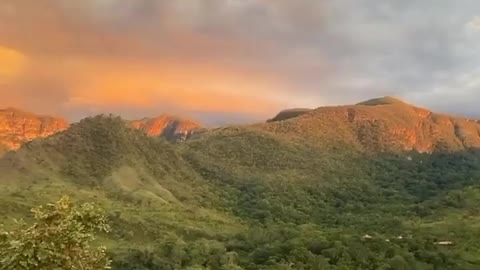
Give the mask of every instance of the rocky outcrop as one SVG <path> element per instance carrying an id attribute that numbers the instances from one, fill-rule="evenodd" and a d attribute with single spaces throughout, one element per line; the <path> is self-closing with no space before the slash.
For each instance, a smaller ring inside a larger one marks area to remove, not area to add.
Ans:
<path id="1" fill-rule="evenodd" d="M 147 134 L 151 136 L 161 136 L 174 141 L 179 140 L 183 141 L 187 139 L 196 132 L 200 132 L 203 128 L 200 124 L 192 120 L 187 119 L 183 119 L 172 115 L 165 114 L 158 117 L 152 118 L 146 118 L 139 120 L 135 120 L 131 122 L 132 126 L 138 129 L 142 130 Z"/>
<path id="2" fill-rule="evenodd" d="M 68 128 L 69 124 L 65 119 L 48 116 L 37 115 L 35 114 L 12 108 L 0 109 L 0 149 L 11 150 L 17 149 L 24 143 L 33 140 L 33 139 L 46 137 Z"/>

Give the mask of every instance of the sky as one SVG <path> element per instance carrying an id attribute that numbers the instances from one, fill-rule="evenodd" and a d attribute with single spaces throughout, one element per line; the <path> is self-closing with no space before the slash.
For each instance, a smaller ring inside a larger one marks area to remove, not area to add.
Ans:
<path id="1" fill-rule="evenodd" d="M 380 96 L 393 95 L 412 103 L 438 111 L 480 117 L 480 1 L 476 0 L 354 0 L 84 0 L 80 1 L 64 0 L 0 0 L 0 107 L 17 107 L 38 113 L 61 115 L 73 121 L 89 115 L 101 113 L 114 113 L 130 119 L 161 114 L 167 112 L 194 118 L 209 124 L 231 123 L 262 120 L 275 115 L 279 110 L 295 107 L 316 107 L 339 104 L 349 104 Z"/>

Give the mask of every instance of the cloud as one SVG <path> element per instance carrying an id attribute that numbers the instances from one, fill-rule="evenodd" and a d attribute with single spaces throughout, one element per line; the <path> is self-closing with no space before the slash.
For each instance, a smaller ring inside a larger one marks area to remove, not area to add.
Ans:
<path id="1" fill-rule="evenodd" d="M 3 99 L 0 106 L 24 106 L 28 109 L 79 116 L 113 110 L 128 117 L 142 113 L 150 114 L 155 111 L 188 112 L 194 117 L 200 112 L 218 120 L 223 117 L 228 121 L 235 115 L 243 115 L 247 118 L 264 118 L 285 107 L 313 107 L 330 104 L 350 103 L 380 95 L 395 95 L 441 111 L 478 111 L 471 103 L 478 88 L 468 88 L 472 84 L 461 82 L 460 77 L 476 76 L 480 55 L 476 45 L 480 40 L 477 30 L 480 2 L 473 0 L 450 1 L 446 0 L 405 1 L 341 0 L 216 0 L 194 1 L 168 0 L 86 0 L 82 1 L 52 0 L 48 4 L 26 0 L 3 0 L 0 4 L 0 44 L 27 57 L 28 65 L 19 69 L 10 64 L 10 79 L 0 89 Z M 454 95 L 456 104 L 444 103 Z"/>
<path id="2" fill-rule="evenodd" d="M 11 80 L 20 75 L 23 71 L 27 62 L 27 57 L 20 52 L 16 51 L 16 50 L 0 46 L 0 83 L 5 83 L 10 80 Z"/>
<path id="3" fill-rule="evenodd" d="M 475 31 L 480 31 L 480 16 L 477 16 L 467 23 L 467 28 L 469 28 Z"/>

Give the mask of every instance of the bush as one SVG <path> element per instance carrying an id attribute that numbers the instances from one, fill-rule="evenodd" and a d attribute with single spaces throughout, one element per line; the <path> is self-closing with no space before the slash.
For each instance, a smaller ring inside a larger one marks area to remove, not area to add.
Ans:
<path id="1" fill-rule="evenodd" d="M 110 269 L 110 260 L 106 257 L 105 248 L 93 248 L 89 245 L 95 238 L 94 233 L 99 232 L 109 232 L 109 227 L 103 211 L 92 204 L 86 203 L 78 207 L 74 206 L 68 197 L 64 196 L 54 204 L 50 204 L 32 209 L 34 216 L 35 223 L 29 227 L 23 222 L 18 222 L 19 228 L 12 231 L 0 231 L 0 270 L 43 270 L 78 269 L 89 270 Z"/>

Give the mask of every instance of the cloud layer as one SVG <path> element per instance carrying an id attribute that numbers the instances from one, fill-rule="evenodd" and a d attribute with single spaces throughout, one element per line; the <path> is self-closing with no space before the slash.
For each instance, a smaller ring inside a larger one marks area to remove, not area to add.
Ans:
<path id="1" fill-rule="evenodd" d="M 61 114 L 76 118 L 95 113 L 112 111 L 130 117 L 167 111 L 223 121 L 266 117 L 285 107 L 313 107 L 330 104 L 347 103 L 382 95 L 396 95 L 413 102 L 447 112 L 480 114 L 475 101 L 480 91 L 480 22 L 480 2 L 473 0 L 378 1 L 372 0 L 349 1 L 345 0 L 215 0 L 193 1 L 169 0 L 85 0 L 81 1 L 53 0 L 47 2 L 24 0 L 2 0 L 0 8 L 0 106 L 18 106 L 40 112 Z"/>

